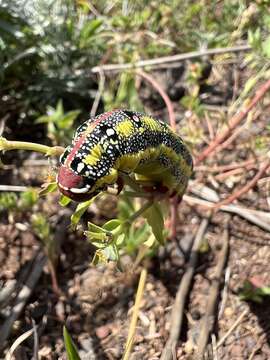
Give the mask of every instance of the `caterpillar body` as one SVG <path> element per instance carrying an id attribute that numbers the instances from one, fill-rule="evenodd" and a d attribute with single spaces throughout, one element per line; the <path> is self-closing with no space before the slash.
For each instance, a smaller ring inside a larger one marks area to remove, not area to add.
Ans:
<path id="1" fill-rule="evenodd" d="M 85 122 L 76 130 L 71 145 L 66 148 L 60 159 L 60 166 L 57 179 L 58 187 L 63 194 L 76 201 L 85 201 L 111 185 L 117 183 L 121 178 L 121 173 L 134 173 L 136 179 L 153 184 L 158 189 L 165 189 L 169 196 L 177 194 L 181 197 L 185 190 L 189 179 L 192 173 L 192 158 L 189 151 L 181 138 L 165 123 L 150 116 L 137 112 L 125 110 L 115 110 L 100 115 Z"/>

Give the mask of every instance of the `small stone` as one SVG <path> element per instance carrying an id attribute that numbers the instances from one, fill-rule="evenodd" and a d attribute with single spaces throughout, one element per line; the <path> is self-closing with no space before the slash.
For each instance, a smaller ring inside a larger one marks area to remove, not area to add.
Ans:
<path id="1" fill-rule="evenodd" d="M 99 339 L 103 339 L 107 337 L 111 332 L 111 330 L 108 325 L 103 325 L 105 326 L 100 326 L 100 327 L 96 329 L 96 335 Z"/>

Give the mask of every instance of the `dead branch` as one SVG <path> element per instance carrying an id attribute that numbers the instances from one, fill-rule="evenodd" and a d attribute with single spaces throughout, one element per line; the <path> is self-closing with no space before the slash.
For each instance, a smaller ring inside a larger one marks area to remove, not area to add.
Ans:
<path id="1" fill-rule="evenodd" d="M 215 151 L 219 144 L 220 144 L 225 140 L 231 135 L 233 131 L 247 115 L 254 107 L 264 96 L 266 92 L 270 89 L 270 80 L 268 80 L 259 88 L 253 98 L 246 107 L 233 116 L 229 121 L 227 127 L 216 136 L 216 137 L 196 159 L 195 163 L 197 164 L 202 161 L 206 159 L 211 153 Z"/>
<path id="2" fill-rule="evenodd" d="M 15 301 L 14 305 L 8 318 L 4 322 L 0 329 L 0 348 L 2 348 L 9 335 L 12 328 L 13 323 L 17 320 L 21 313 L 24 307 L 41 275 L 44 267 L 47 261 L 46 256 L 41 253 L 39 253 L 36 257 L 34 264 L 33 264 L 31 272 L 22 288 L 19 292 Z"/>
<path id="3" fill-rule="evenodd" d="M 137 62 L 133 63 L 115 64 L 109 64 L 101 66 L 96 66 L 91 69 L 91 73 L 98 73 L 101 69 L 105 72 L 117 72 L 130 69 L 148 67 L 154 68 L 159 67 L 168 67 L 167 63 L 177 62 L 181 62 L 183 61 L 201 57 L 206 56 L 216 55 L 228 53 L 247 51 L 251 50 L 251 47 L 248 45 L 242 45 L 238 46 L 225 48 L 218 48 L 202 50 L 186 53 L 152 59 L 146 60 L 141 60 Z"/>
<path id="4" fill-rule="evenodd" d="M 198 342 L 198 346 L 195 355 L 195 359 L 199 360 L 203 359 L 203 356 L 211 333 L 214 325 L 216 305 L 218 300 L 220 284 L 222 280 L 222 275 L 223 271 L 227 258 L 229 247 L 229 236 L 228 223 L 227 228 L 224 230 L 222 238 L 222 248 L 219 257 L 211 287 L 209 296 L 207 301 L 207 305 L 206 312 L 202 320 L 201 324 L 199 337 Z"/>
<path id="5" fill-rule="evenodd" d="M 173 356 L 181 331 L 184 313 L 184 308 L 187 296 L 189 292 L 190 285 L 194 274 L 197 262 L 198 255 L 198 251 L 203 238 L 208 226 L 209 219 L 203 219 L 199 227 L 193 244 L 189 261 L 185 272 L 180 282 L 173 307 L 171 317 L 171 323 L 170 334 L 163 351 L 161 356 L 161 360 L 169 360 L 173 359 Z"/>
<path id="6" fill-rule="evenodd" d="M 268 216 L 269 214 L 265 213 L 261 211 L 252 210 L 244 208 L 230 204 L 231 205 L 224 205 L 219 208 L 219 210 L 235 214 L 245 219 L 251 223 L 257 226 L 266 231 L 270 232 L 270 223 L 265 220 Z M 212 210 L 215 204 L 214 203 L 210 201 L 204 200 L 187 195 L 184 195 L 182 199 L 191 205 L 200 205 L 205 207 Z"/>

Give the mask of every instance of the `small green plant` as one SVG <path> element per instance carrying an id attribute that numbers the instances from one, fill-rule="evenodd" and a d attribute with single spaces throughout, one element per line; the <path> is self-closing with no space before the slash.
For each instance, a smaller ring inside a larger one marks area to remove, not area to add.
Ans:
<path id="1" fill-rule="evenodd" d="M 63 332 L 64 342 L 68 360 L 79 360 L 81 359 L 78 353 L 78 351 L 68 331 L 64 325 L 63 330 Z"/>
<path id="2" fill-rule="evenodd" d="M 56 262 L 58 257 L 58 252 L 57 245 L 54 239 L 53 234 L 52 228 L 47 219 L 42 213 L 36 213 L 32 215 L 31 220 L 32 230 L 33 228 L 34 233 L 38 236 L 42 243 L 45 249 L 47 255 L 51 262 L 55 265 Z"/>
<path id="3" fill-rule="evenodd" d="M 0 193 L 0 212 L 6 211 L 11 212 L 17 212 L 29 210 L 35 205 L 38 199 L 38 192 L 34 189 L 30 189 L 26 191 L 19 194 L 17 194 L 13 192 L 6 192 Z"/>
<path id="4" fill-rule="evenodd" d="M 245 281 L 242 288 L 239 292 L 239 296 L 241 300 L 254 302 L 258 303 L 262 303 L 265 298 L 269 298 L 270 296 L 270 287 L 268 286 L 264 286 L 258 287 L 249 280 L 245 280 Z"/>
<path id="5" fill-rule="evenodd" d="M 40 116 L 36 121 L 36 123 L 47 123 L 47 132 L 48 136 L 52 141 L 54 145 L 65 143 L 71 140 L 72 135 L 73 131 L 73 125 L 75 120 L 81 112 L 79 110 L 75 110 L 71 111 L 65 113 L 64 110 L 62 101 L 60 100 L 57 104 L 56 108 L 49 106 L 47 108 L 47 115 Z"/>
<path id="6" fill-rule="evenodd" d="M 56 267 L 58 259 L 59 253 L 59 245 L 56 241 L 50 224 L 45 216 L 41 213 L 34 213 L 31 218 L 31 222 L 32 228 L 34 232 L 42 242 L 45 252 L 48 258 L 48 264 L 52 281 L 52 287 L 55 293 L 59 295 L 61 292 L 58 286 L 56 271 Z"/>

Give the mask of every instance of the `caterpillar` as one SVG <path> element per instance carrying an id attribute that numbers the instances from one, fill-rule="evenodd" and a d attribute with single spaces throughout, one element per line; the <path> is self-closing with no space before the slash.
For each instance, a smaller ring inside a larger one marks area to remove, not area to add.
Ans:
<path id="1" fill-rule="evenodd" d="M 193 168 L 192 158 L 189 151 L 181 138 L 165 123 L 150 116 L 138 112 L 126 110 L 114 110 L 102 114 L 88 120 L 78 127 L 73 137 L 72 144 L 67 147 L 60 158 L 60 167 L 58 172 L 57 181 L 60 192 L 77 202 L 88 200 L 114 183 L 121 183 L 121 173 L 134 173 L 137 181 L 154 184 L 155 189 L 165 192 L 170 196 L 177 195 L 181 197 L 185 190 Z"/>

